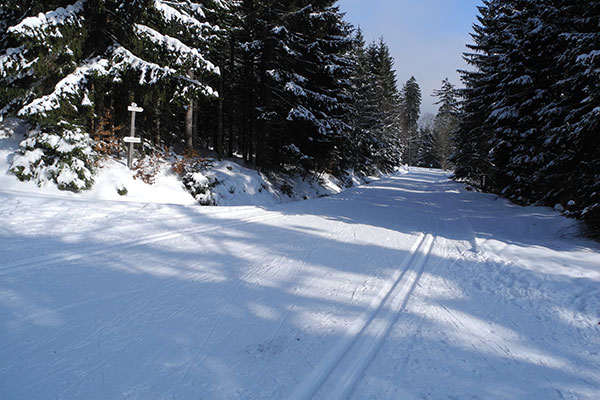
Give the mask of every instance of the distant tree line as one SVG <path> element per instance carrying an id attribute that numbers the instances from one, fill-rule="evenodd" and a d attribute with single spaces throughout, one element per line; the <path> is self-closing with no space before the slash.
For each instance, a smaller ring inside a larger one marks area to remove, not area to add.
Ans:
<path id="1" fill-rule="evenodd" d="M 456 176 L 471 181 L 486 190 L 498 193 L 522 204 L 535 204 L 564 207 L 569 215 L 584 218 L 598 229 L 600 222 L 600 0 L 484 0 L 472 37 L 474 41 L 465 57 L 474 70 L 461 72 L 465 86 L 459 128 L 455 137 L 456 150 L 452 159 L 456 166 Z"/>

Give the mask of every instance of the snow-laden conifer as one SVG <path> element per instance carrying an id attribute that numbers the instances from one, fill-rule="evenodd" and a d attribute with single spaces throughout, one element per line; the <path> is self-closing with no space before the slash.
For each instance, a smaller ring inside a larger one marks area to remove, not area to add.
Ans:
<path id="1" fill-rule="evenodd" d="M 421 127 L 419 137 L 419 149 L 417 153 L 417 163 L 422 166 L 448 169 L 451 165 L 449 160 L 453 150 L 452 136 L 458 127 L 458 115 L 459 109 L 457 92 L 453 84 L 446 78 L 442 82 L 441 88 L 434 90 L 433 95 L 439 99 L 435 104 L 439 105 L 438 112 L 432 120 L 427 122 L 425 127 Z"/>
<path id="2" fill-rule="evenodd" d="M 598 226 L 599 203 L 598 154 L 600 147 L 597 132 L 600 118 L 598 105 L 599 49 L 598 25 L 600 5 L 596 1 L 536 0 L 486 0 L 480 10 L 479 25 L 475 26 L 473 52 L 464 55 L 475 70 L 462 73 L 465 85 L 460 127 L 456 136 L 456 151 L 453 157 L 458 177 L 477 181 L 481 185 L 523 204 L 535 203 L 555 206 L 574 216 L 582 216 Z"/>
<path id="3" fill-rule="evenodd" d="M 404 159 L 409 165 L 413 165 L 417 153 L 419 140 L 418 133 L 418 121 L 420 116 L 421 94 L 421 90 L 416 80 L 413 76 L 406 81 L 402 89 L 401 95 L 402 101 L 401 114 L 403 129 L 403 140 L 405 144 Z"/>
<path id="4" fill-rule="evenodd" d="M 108 113 L 113 116 L 115 126 L 127 119 L 126 106 L 133 100 L 160 118 L 159 106 L 168 106 L 173 110 L 182 109 L 192 98 L 217 94 L 209 82 L 219 71 L 205 56 L 211 39 L 219 31 L 217 27 L 205 21 L 206 10 L 203 4 L 186 1 L 147 0 L 139 2 L 87 0 L 80 0 L 54 9 L 28 13 L 17 23 L 5 29 L 8 35 L 7 43 L 1 56 L 0 80 L 5 84 L 0 97 L 0 110 L 3 115 L 17 115 L 38 126 L 22 146 L 22 156 L 36 147 L 49 152 L 43 135 L 72 137 L 71 131 L 93 135 L 101 117 Z M 65 177 L 59 179 L 57 174 L 23 173 L 35 167 L 25 168 L 21 164 L 13 166 L 13 171 L 22 179 L 32 178 L 41 183 L 48 178 L 64 188 L 78 190 L 91 184 L 93 175 L 86 173 L 80 176 L 85 184 L 64 184 Z M 87 170 L 92 171 L 93 153 L 82 160 Z"/>

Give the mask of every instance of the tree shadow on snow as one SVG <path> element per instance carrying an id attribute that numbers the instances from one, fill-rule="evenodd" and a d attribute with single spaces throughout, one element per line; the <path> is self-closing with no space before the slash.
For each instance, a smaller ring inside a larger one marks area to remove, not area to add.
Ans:
<path id="1" fill-rule="evenodd" d="M 538 273 L 507 262 L 477 257 L 478 246 L 488 240 L 524 248 L 555 246 L 567 252 L 581 250 L 581 243 L 556 241 L 545 225 L 555 218 L 551 212 L 522 209 L 490 200 L 480 204 L 475 193 L 469 193 L 435 173 L 423 172 L 395 178 L 326 198 L 267 209 L 283 216 L 240 223 L 238 219 L 200 215 L 182 206 L 177 217 L 198 221 L 199 230 L 125 248 L 113 244 L 133 238 L 112 230 L 119 214 L 66 242 L 60 234 L 2 235 L 5 250 L 26 259 L 38 260 L 38 266 L 17 265 L 0 278 L 0 392 L 11 398 L 233 398 L 256 399 L 286 398 L 345 336 L 349 327 L 368 310 L 369 303 L 398 268 L 404 268 L 414 233 L 430 231 L 457 242 L 459 247 L 430 254 L 412 298 L 396 319 L 393 329 L 355 389 L 355 398 L 462 398 L 503 399 L 591 398 L 600 387 L 597 331 L 567 316 L 576 316 L 596 305 L 588 296 L 598 293 L 598 281 L 585 278 L 571 283 L 565 276 Z M 173 222 L 166 219 L 152 225 L 158 232 L 173 229 Z M 534 212 L 535 227 L 519 221 Z M 39 257 L 48 257 L 48 265 L 39 264 Z M 557 298 L 545 298 L 554 287 Z M 216 224 L 224 229 L 200 230 Z M 374 237 L 364 239 L 363 232 L 372 232 Z M 527 304 L 538 295 L 540 304 Z M 507 234 L 512 226 L 517 239 Z M 580 347 L 588 339 L 589 348 Z"/>

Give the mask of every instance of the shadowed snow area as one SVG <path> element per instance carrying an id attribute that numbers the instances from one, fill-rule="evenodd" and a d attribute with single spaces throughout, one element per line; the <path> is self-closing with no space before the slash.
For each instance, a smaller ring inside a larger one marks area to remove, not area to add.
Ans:
<path id="1" fill-rule="evenodd" d="M 236 207 L 218 207 L 91 200 L 0 191 L 0 397 L 8 399 L 336 399 L 596 399 L 600 388 L 600 246 L 575 237 L 576 225 L 548 208 L 518 207 L 495 196 L 467 191 L 438 170 L 412 169 L 408 173 L 396 175 L 328 197 L 280 205 Z"/>

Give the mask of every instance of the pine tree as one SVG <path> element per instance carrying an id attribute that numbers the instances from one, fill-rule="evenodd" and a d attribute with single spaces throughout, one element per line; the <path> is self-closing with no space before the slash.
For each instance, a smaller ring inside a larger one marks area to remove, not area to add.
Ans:
<path id="1" fill-rule="evenodd" d="M 433 141 L 432 146 L 433 157 L 436 165 L 446 170 L 451 167 L 449 160 L 453 150 L 452 137 L 458 127 L 459 120 L 458 119 L 459 108 L 457 94 L 456 90 L 453 84 L 452 85 L 447 78 L 442 81 L 442 88 L 434 91 L 433 95 L 439 99 L 436 103 L 440 106 L 435 119 L 432 137 Z"/>
<path id="2" fill-rule="evenodd" d="M 399 95 L 396 85 L 395 72 L 393 68 L 394 60 L 390 54 L 388 46 L 382 38 L 377 42 L 372 43 L 365 49 L 364 69 L 361 73 L 365 74 L 364 78 L 366 83 L 362 108 L 365 112 L 364 129 L 371 137 L 372 162 L 376 170 L 386 172 L 391 171 L 402 162 L 402 147 L 400 135 L 401 128 L 399 119 L 400 113 Z"/>
<path id="3" fill-rule="evenodd" d="M 404 133 L 404 140 L 406 148 L 404 154 L 404 159 L 407 164 L 413 165 L 415 161 L 418 147 L 419 140 L 418 123 L 420 114 L 421 98 L 421 90 L 414 76 L 405 83 L 402 89 L 402 122 Z"/>
<path id="4" fill-rule="evenodd" d="M 352 77 L 352 90 L 354 94 L 353 112 L 350 124 L 352 128 L 352 134 L 351 147 L 349 145 L 347 158 L 352 160 L 352 167 L 359 173 L 367 175 L 375 174 L 382 167 L 376 163 L 377 153 L 383 151 L 385 145 L 377 138 L 377 133 L 383 130 L 383 123 L 384 119 L 383 110 L 379 107 L 378 80 L 375 69 L 368 56 L 362 31 L 358 28 L 356 32 L 352 57 L 355 67 Z"/>
<path id="5" fill-rule="evenodd" d="M 496 100 L 494 96 L 500 77 L 496 68 L 502 56 L 500 52 L 501 41 L 500 36 L 502 30 L 496 18 L 500 12 L 500 2 L 495 0 L 483 0 L 484 5 L 479 7 L 478 24 L 474 25 L 474 31 L 471 35 L 474 43 L 466 45 L 471 51 L 464 54 L 464 59 L 475 70 L 469 71 L 460 71 L 464 89 L 459 91 L 462 99 L 459 128 L 454 137 L 455 152 L 451 155 L 451 160 L 455 166 L 455 176 L 459 179 L 463 179 L 484 189 L 489 189 L 493 165 L 490 160 L 491 141 L 493 137 L 493 131 L 486 123 L 492 106 Z"/>

